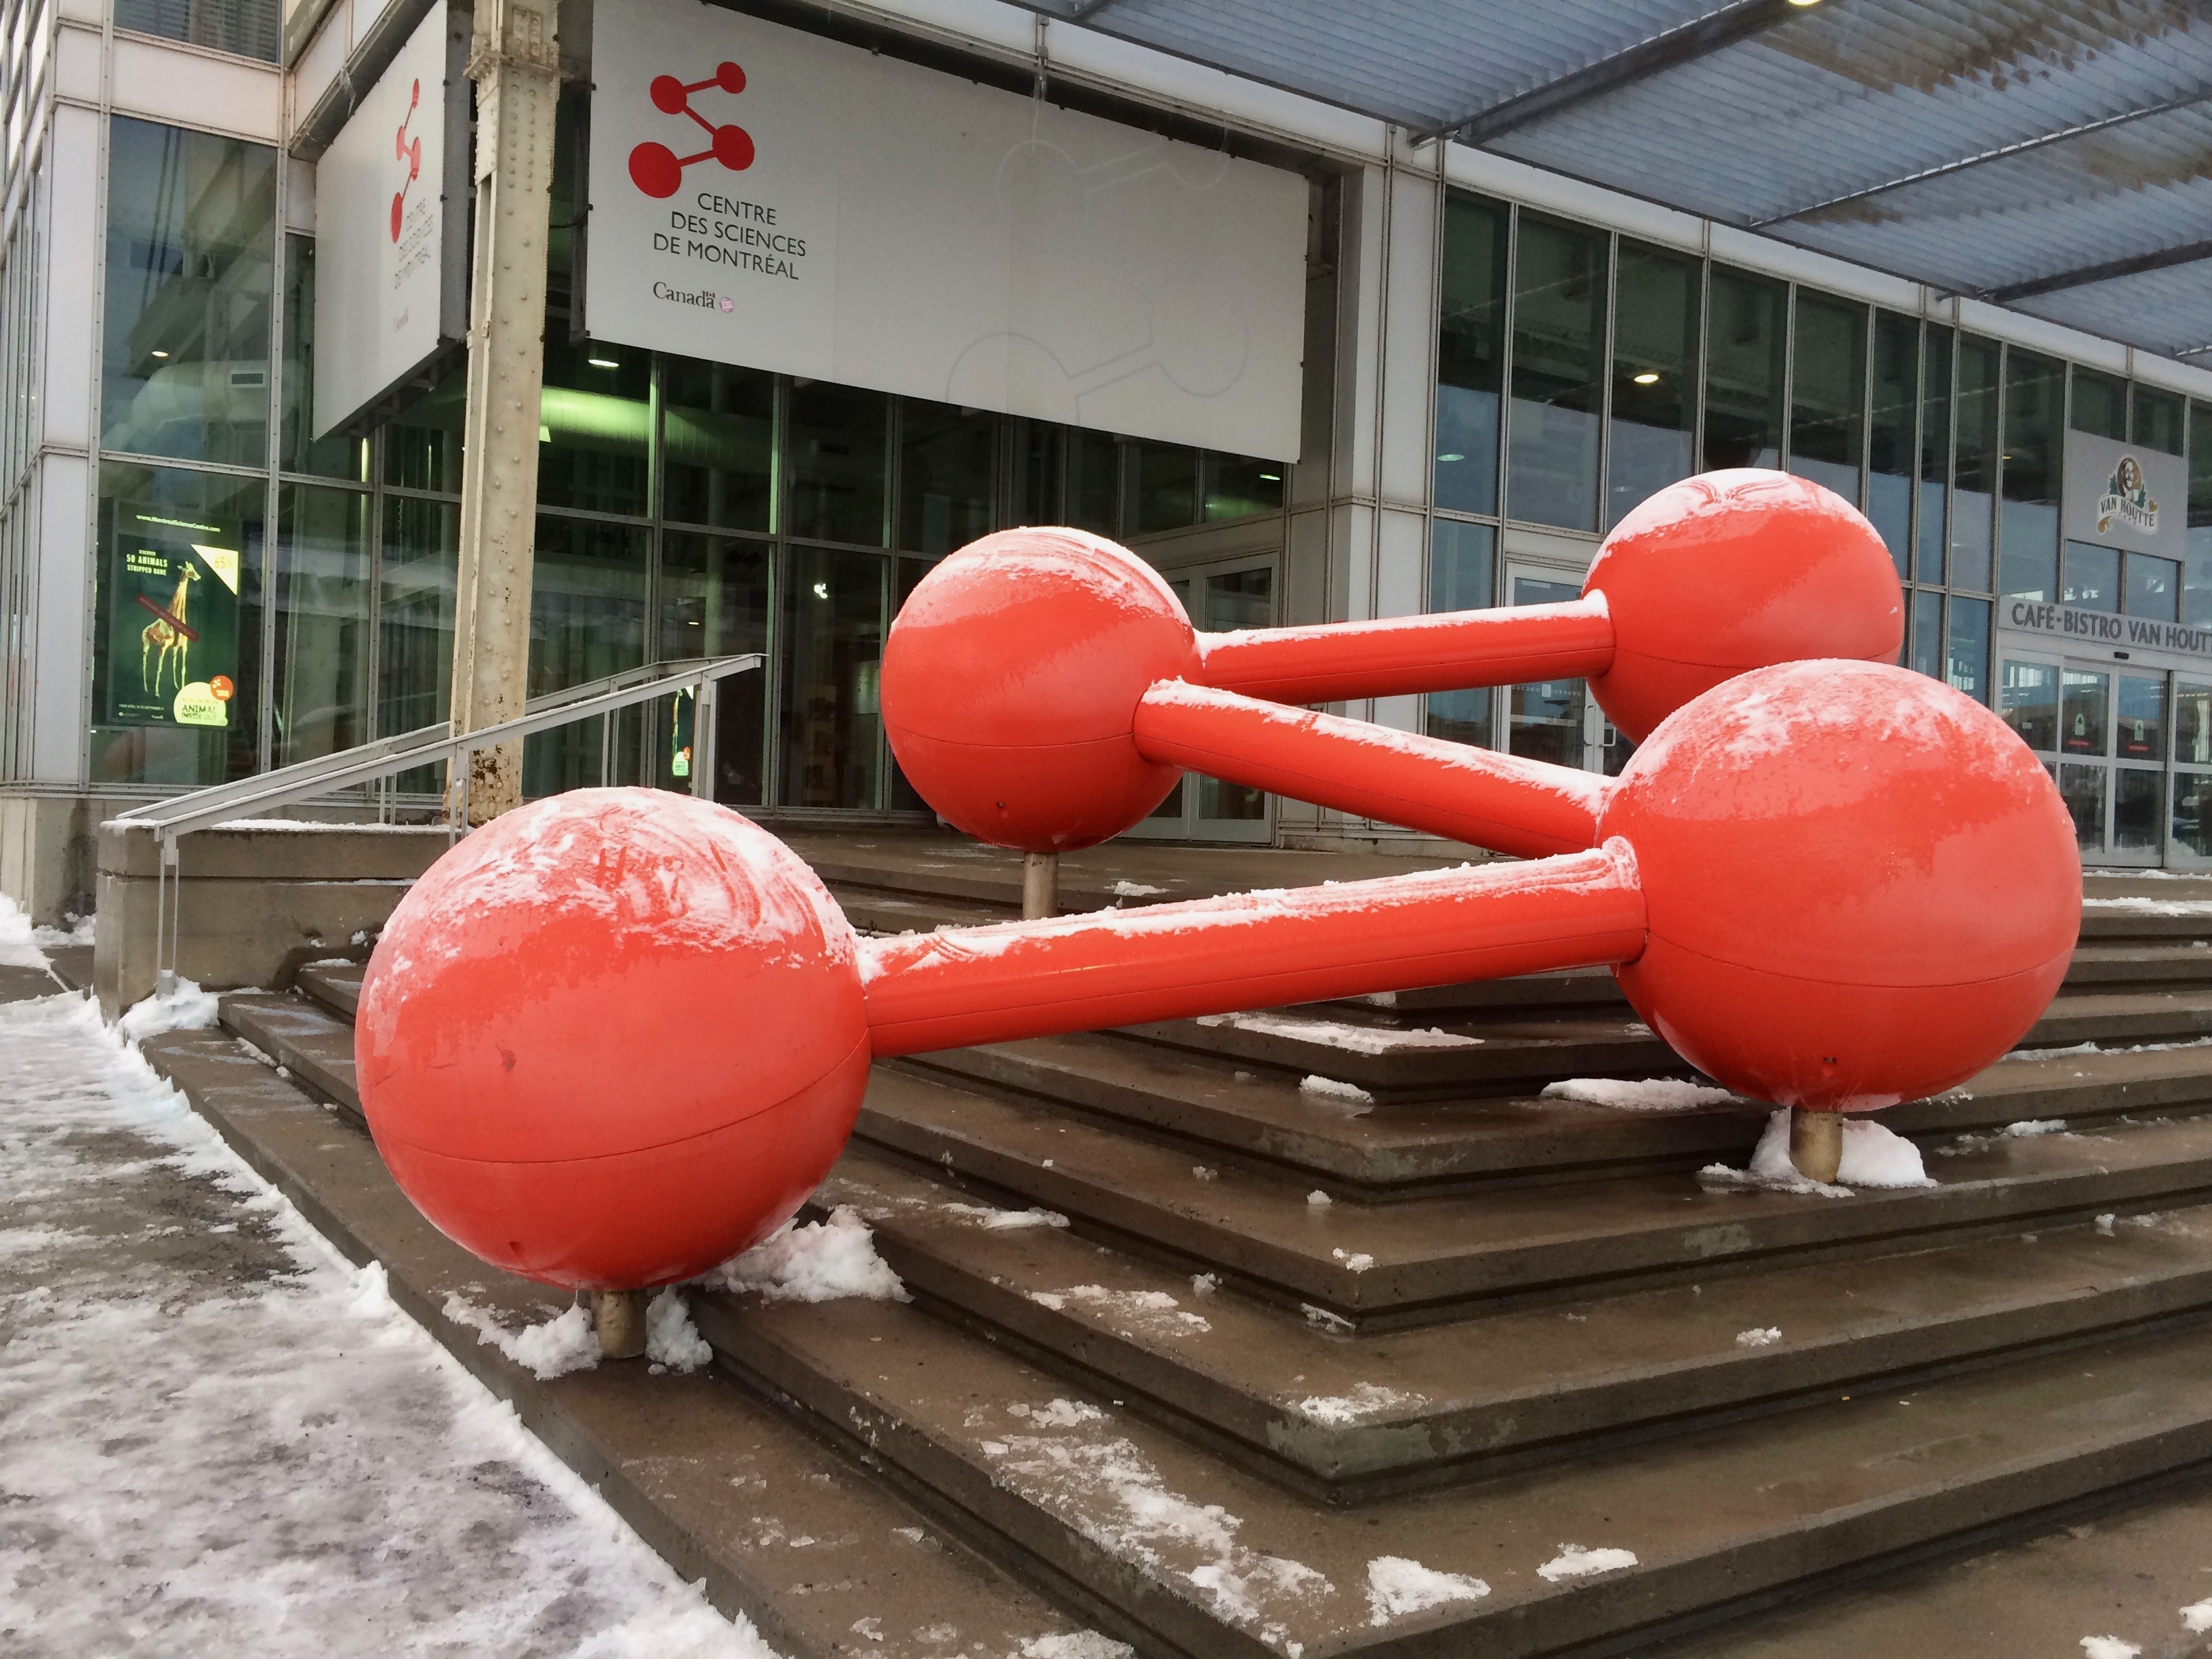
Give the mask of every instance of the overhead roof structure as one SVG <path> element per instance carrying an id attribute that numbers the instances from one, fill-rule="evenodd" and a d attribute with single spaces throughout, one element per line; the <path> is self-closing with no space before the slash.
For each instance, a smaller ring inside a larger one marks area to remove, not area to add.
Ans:
<path id="1" fill-rule="evenodd" d="M 1422 137 L 1445 137 L 1674 207 L 2199 364 L 2212 364 L 2212 0 L 1033 0 L 1042 14 L 1397 124 Z"/>

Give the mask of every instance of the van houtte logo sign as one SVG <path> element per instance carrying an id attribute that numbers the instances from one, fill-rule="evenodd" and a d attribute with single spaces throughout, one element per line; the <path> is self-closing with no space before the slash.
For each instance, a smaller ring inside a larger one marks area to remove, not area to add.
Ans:
<path id="1" fill-rule="evenodd" d="M 2096 524 L 2100 533 L 2106 532 L 2115 521 L 2148 534 L 2157 533 L 2160 507 L 2147 489 L 2142 464 L 2133 453 L 2121 456 L 2098 501 Z"/>
<path id="2" fill-rule="evenodd" d="M 653 77 L 648 93 L 654 107 L 665 114 L 687 116 L 708 133 L 708 148 L 694 155 L 680 157 L 667 145 L 655 142 L 641 143 L 631 150 L 627 168 L 633 182 L 642 193 L 656 198 L 668 198 L 681 187 L 684 169 L 711 158 L 732 172 L 750 168 L 756 156 L 755 143 L 744 128 L 733 124 L 714 125 L 691 106 L 693 95 L 714 88 L 732 94 L 742 93 L 747 84 L 743 69 L 734 62 L 720 62 L 714 76 L 696 83 L 684 83 L 671 74 Z"/>

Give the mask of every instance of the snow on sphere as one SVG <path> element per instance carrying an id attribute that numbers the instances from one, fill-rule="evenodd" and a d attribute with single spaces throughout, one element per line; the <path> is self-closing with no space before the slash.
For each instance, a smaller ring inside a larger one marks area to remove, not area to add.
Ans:
<path id="1" fill-rule="evenodd" d="M 865 1085 L 869 1051 L 854 941 L 842 915 L 813 873 L 781 842 L 732 811 L 663 790 L 577 790 L 518 809 L 471 835 L 447 853 L 398 904 L 368 965 L 355 1034 L 362 1107 L 380 1152 L 402 1188 L 439 1230 L 495 1267 L 564 1287 L 642 1288 L 691 1278 L 746 1249 L 790 1217 L 845 1145 Z"/>

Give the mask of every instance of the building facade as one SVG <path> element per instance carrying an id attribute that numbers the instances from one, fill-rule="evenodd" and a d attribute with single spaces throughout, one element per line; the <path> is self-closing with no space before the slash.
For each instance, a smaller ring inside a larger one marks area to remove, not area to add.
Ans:
<path id="1" fill-rule="evenodd" d="M 2212 372 L 1714 222 L 1112 42 L 989 0 L 817 9 L 810 24 L 957 82 L 972 78 L 1251 158 L 1302 179 L 1308 205 L 1298 456 L 1286 463 L 605 342 L 578 325 L 592 40 L 622 0 L 563 13 L 529 673 L 533 696 L 653 661 L 758 649 L 771 665 L 722 701 L 715 796 L 771 820 L 929 820 L 888 753 L 876 701 L 876 666 L 890 618 L 933 560 L 994 527 L 1063 521 L 1127 540 L 1176 584 L 1201 629 L 1351 619 L 1570 597 L 1607 528 L 1656 488 L 1715 466 L 1778 466 L 1814 478 L 1861 506 L 1890 547 L 1907 595 L 1905 663 L 1995 706 L 2055 773 L 2090 863 L 2203 867 L 2212 850 Z M 273 0 L 17 0 L 7 9 L 5 216 L 0 262 L 0 890 L 50 917 L 88 893 L 90 827 L 123 800 L 252 775 L 444 718 L 449 692 L 460 490 L 461 360 L 450 352 L 363 420 L 319 438 L 313 411 L 317 169 L 337 88 L 374 76 L 420 0 L 313 0 L 280 18 Z M 1629 751 L 1575 682 L 1377 701 L 1347 713 L 1566 764 L 1617 771 Z M 1306 844 L 1401 840 L 1400 831 L 1190 777 L 1139 834 Z M 532 740 L 527 784 L 678 780 L 667 709 L 646 709 L 615 731 Z"/>

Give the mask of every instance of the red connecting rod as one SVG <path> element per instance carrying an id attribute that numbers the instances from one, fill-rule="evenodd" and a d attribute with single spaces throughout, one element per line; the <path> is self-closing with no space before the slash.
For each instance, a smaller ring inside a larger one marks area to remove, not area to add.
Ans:
<path id="1" fill-rule="evenodd" d="M 857 941 L 871 1048 L 879 1057 L 1456 981 L 1632 961 L 1645 946 L 1645 903 L 1625 842 L 1528 866 L 1487 865 L 1070 917 Z"/>

